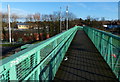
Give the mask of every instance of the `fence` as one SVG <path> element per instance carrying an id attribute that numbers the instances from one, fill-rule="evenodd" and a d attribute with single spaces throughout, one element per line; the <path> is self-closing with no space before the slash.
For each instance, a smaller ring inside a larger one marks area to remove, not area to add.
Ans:
<path id="1" fill-rule="evenodd" d="M 105 60 L 116 76 L 120 81 L 120 37 L 117 36 L 110 33 L 95 29 L 96 28 L 84 27 L 83 28 L 84 30 L 93 43 L 101 54 L 102 56 Z"/>
<path id="2" fill-rule="evenodd" d="M 67 50 L 76 32 L 78 27 L 76 27 L 69 29 L 69 30 L 55 36 L 42 42 L 31 46 L 26 49 L 23 50 L 11 56 L 0 61 L 2 64 L 0 67 L 0 80 L 7 80 L 5 81 L 14 80 L 22 81 L 25 80 L 51 80 L 53 79 L 60 64 L 64 57 L 65 53 Z"/>
<path id="3" fill-rule="evenodd" d="M 51 38 L 34 45 L 32 45 L 25 49 L 11 56 L 0 61 L 1 64 L 2 62 L 2 65 L 0 65 L 0 80 L 6 80 L 4 81 L 15 80 L 21 81 L 26 80 L 53 80 L 56 73 L 60 65 L 61 61 L 62 61 L 67 50 L 73 38 L 77 31 L 78 30 L 84 30 L 96 47 L 101 54 L 112 70 L 118 79 L 120 80 L 120 37 L 113 35 L 109 33 L 98 30 L 93 28 L 87 27 L 81 27 L 77 26 L 68 30 Z"/>

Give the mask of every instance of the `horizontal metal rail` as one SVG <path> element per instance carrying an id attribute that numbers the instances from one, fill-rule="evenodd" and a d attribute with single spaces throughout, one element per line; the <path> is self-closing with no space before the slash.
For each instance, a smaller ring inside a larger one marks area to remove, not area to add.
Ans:
<path id="1" fill-rule="evenodd" d="M 85 27 L 87 26 L 83 27 L 83 29 L 91 40 L 101 54 L 102 56 L 105 60 L 116 76 L 119 80 L 120 82 L 120 37 L 116 35 L 114 35 L 110 33 L 103 31 L 93 28 L 87 27 Z"/>
<path id="2" fill-rule="evenodd" d="M 113 35 L 109 33 L 92 28 L 88 27 L 83 27 L 77 26 L 75 27 L 70 29 L 51 38 L 34 45 L 31 45 L 25 49 L 11 56 L 0 61 L 0 80 L 10 81 L 11 80 L 16 80 L 20 81 L 27 80 L 53 80 L 56 73 L 60 65 L 69 46 L 77 31 L 78 30 L 84 30 L 96 47 L 101 54 L 112 70 L 115 74 L 118 79 L 120 80 L 120 37 Z"/>
<path id="3" fill-rule="evenodd" d="M 3 63 L 0 66 L 0 80 L 10 81 L 11 80 L 16 80 L 20 81 L 27 80 L 50 80 L 54 79 L 54 77 L 58 69 L 60 64 L 63 59 L 66 52 L 71 42 L 75 35 L 77 30 L 78 30 L 78 26 L 75 27 L 70 29 L 69 30 L 55 36 L 51 38 L 34 45 L 32 45 L 25 49 L 11 56 L 0 61 L 0 63 Z"/>

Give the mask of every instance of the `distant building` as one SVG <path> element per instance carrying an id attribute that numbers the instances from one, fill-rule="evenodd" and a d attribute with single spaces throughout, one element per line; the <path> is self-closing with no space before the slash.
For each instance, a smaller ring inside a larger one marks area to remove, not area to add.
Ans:
<path id="1" fill-rule="evenodd" d="M 17 23 L 17 28 L 20 29 L 29 29 L 29 24 L 23 23 Z"/>
<path id="2" fill-rule="evenodd" d="M 102 26 L 105 28 L 109 28 L 107 29 L 114 28 L 120 28 L 120 25 L 106 25 L 108 24 Z"/>

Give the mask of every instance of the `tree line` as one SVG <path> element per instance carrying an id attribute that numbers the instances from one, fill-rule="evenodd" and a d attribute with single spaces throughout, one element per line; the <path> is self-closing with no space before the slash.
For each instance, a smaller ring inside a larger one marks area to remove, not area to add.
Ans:
<path id="1" fill-rule="evenodd" d="M 50 36 L 53 36 L 59 33 L 60 33 L 60 22 L 61 20 L 61 24 L 62 30 L 66 30 L 66 22 L 67 16 L 69 20 L 68 22 L 69 26 L 68 24 L 69 28 L 75 27 L 73 26 L 77 25 L 81 25 L 80 26 L 84 25 L 92 27 L 99 29 L 105 30 L 103 26 L 105 24 L 116 24 L 120 23 L 120 21 L 118 20 L 113 20 L 111 21 L 107 20 L 103 17 L 99 18 L 95 18 L 90 16 L 87 16 L 86 19 L 78 18 L 71 12 L 70 11 L 68 15 L 66 15 L 66 12 L 54 11 L 56 12 L 54 12 L 51 14 L 43 14 L 43 15 L 39 13 L 29 14 L 25 16 L 21 16 L 17 14 L 13 13 L 12 12 L 10 17 L 11 19 L 11 28 L 16 28 L 16 23 L 20 23 L 20 19 L 22 22 L 23 20 L 25 24 L 26 23 L 30 25 L 30 29 L 34 29 L 37 28 L 39 34 L 41 32 L 45 34 L 48 32 L 49 32 Z M 7 13 L 2 13 L 2 25 L 3 33 L 5 29 L 4 28 L 4 27 L 8 27 L 8 17 Z M 117 29 L 119 32 L 120 34 L 120 29 Z"/>

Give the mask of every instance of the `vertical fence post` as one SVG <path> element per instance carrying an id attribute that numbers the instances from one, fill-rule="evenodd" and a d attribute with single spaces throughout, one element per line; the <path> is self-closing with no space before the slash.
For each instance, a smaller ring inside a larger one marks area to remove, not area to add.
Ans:
<path id="1" fill-rule="evenodd" d="M 40 51 L 40 50 L 36 52 L 37 62 L 37 64 L 39 64 L 41 60 Z M 35 79 L 38 80 L 40 80 L 39 76 L 40 72 L 40 68 L 39 68 L 36 73 L 38 73 L 35 75 L 37 75 Z"/>
<path id="2" fill-rule="evenodd" d="M 100 50 L 101 54 L 103 57 L 103 59 L 105 55 L 103 51 L 104 51 L 104 34 L 101 34 L 101 46 Z"/>
<path id="3" fill-rule="evenodd" d="M 94 30 L 92 30 L 93 35 L 92 38 L 93 43 L 94 41 Z"/>
<path id="4" fill-rule="evenodd" d="M 119 66 L 120 59 L 119 61 L 120 57 L 120 53 L 118 53 L 118 56 L 115 62 L 114 68 L 113 71 L 116 75 L 120 82 L 120 71 L 119 67 L 116 66 Z M 116 69 L 117 71 L 118 70 L 118 73 L 116 73 Z M 118 69 L 117 69 L 117 68 L 118 68 Z"/>
<path id="5" fill-rule="evenodd" d="M 119 80 L 120 82 L 120 63 L 119 65 L 120 61 L 120 57 L 119 44 L 118 46 L 120 39 L 118 36 L 115 36 L 109 33 L 98 30 L 93 28 L 85 27 L 84 26 L 84 30 L 88 36 L 89 38 L 90 36 L 90 38 L 93 42 L 95 46 L 101 54 L 102 55 L 104 59 L 112 70 L 116 76 Z M 116 48 L 118 51 L 118 53 L 116 53 Z M 92 32 L 93 32 L 91 36 L 90 33 Z M 100 35 L 99 39 L 97 36 L 99 36 Z M 119 41 L 114 41 L 117 40 Z M 116 39 L 114 40 L 112 39 Z M 115 50 L 114 48 L 115 46 Z"/>
<path id="6" fill-rule="evenodd" d="M 96 34 L 96 30 L 95 33 L 95 39 L 94 42 L 96 47 L 96 41 L 97 43 L 96 38 L 97 40 Z"/>
<path id="7" fill-rule="evenodd" d="M 10 69 L 10 80 L 19 80 L 17 78 L 16 67 L 17 66 L 12 66 Z"/>
<path id="8" fill-rule="evenodd" d="M 110 39 L 110 47 L 111 55 L 110 53 L 111 59 L 111 67 L 112 71 L 114 67 L 114 62 L 113 57 L 114 59 L 113 55 L 114 53 L 113 52 L 113 48 L 112 43 L 113 45 L 112 40 L 112 36 Z"/>
<path id="9" fill-rule="evenodd" d="M 99 32 L 97 32 L 97 47 L 98 51 L 99 51 L 98 47 L 99 49 Z"/>
<path id="10" fill-rule="evenodd" d="M 111 46 L 110 41 L 111 43 L 111 37 L 109 36 L 107 44 L 108 44 L 107 55 L 107 62 L 110 67 L 111 67 L 110 62 L 111 51 L 109 50 L 111 50 Z"/>
<path id="11" fill-rule="evenodd" d="M 101 38 L 100 45 L 100 52 L 103 57 L 102 53 L 103 55 L 102 51 L 103 53 L 103 44 L 104 46 L 103 41 L 103 34 L 101 34 Z"/>
<path id="12" fill-rule="evenodd" d="M 57 71 L 56 69 L 56 65 L 57 61 L 56 63 L 57 57 L 57 55 L 54 60 L 54 70 L 52 71 L 56 72 Z M 54 75 L 55 77 L 55 72 Z"/>

